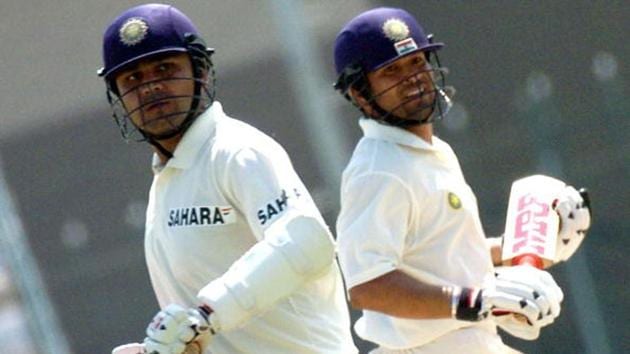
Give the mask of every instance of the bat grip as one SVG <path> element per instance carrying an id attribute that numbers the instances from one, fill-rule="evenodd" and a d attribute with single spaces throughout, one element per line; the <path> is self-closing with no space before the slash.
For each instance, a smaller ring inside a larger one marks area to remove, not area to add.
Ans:
<path id="1" fill-rule="evenodd" d="M 512 265 L 529 265 L 539 269 L 543 269 L 544 267 L 543 259 L 536 255 L 532 254 L 522 254 L 524 255 L 516 256 L 512 261 Z"/>

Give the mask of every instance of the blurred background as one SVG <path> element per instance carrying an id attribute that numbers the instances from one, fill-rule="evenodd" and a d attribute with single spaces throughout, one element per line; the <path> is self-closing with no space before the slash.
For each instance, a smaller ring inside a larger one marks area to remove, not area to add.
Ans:
<path id="1" fill-rule="evenodd" d="M 630 353 L 630 294 L 626 253 L 630 251 L 629 226 L 630 128 L 629 64 L 630 2 L 624 1 L 414 1 L 205 0 L 171 2 L 191 17 L 215 52 L 218 96 L 228 114 L 252 124 L 276 138 L 286 149 L 331 226 L 339 209 L 339 177 L 360 135 L 356 110 L 333 91 L 332 42 L 342 25 L 361 11 L 379 5 L 401 6 L 416 15 L 427 31 L 446 44 L 439 57 L 451 73 L 446 81 L 458 89 L 452 114 L 437 126 L 437 133 L 456 150 L 468 182 L 477 193 L 482 219 L 488 236 L 502 233 L 511 181 L 535 173 L 549 174 L 590 189 L 595 221 L 582 248 L 571 261 L 551 269 L 566 295 L 561 317 L 533 343 L 504 336 L 506 342 L 528 353 Z M 151 179 L 149 146 L 123 142 L 109 112 L 104 85 L 95 72 L 101 65 L 101 32 L 116 15 L 140 1 L 1 0 L 0 9 L 0 353 L 108 353 L 115 345 L 143 339 L 145 326 L 157 310 L 143 257 L 144 211 Z M 371 345 L 356 339 L 363 354 Z"/>

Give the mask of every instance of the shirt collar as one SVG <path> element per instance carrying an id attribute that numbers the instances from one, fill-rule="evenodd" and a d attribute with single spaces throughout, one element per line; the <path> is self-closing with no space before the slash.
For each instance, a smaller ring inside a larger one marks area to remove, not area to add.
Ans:
<path id="1" fill-rule="evenodd" d="M 404 129 L 379 123 L 373 119 L 361 118 L 359 124 L 363 131 L 365 137 L 370 138 L 387 141 L 392 143 L 404 145 L 419 149 L 436 151 L 440 149 L 442 141 L 434 135 L 432 145 L 418 136 Z"/>
<path id="2" fill-rule="evenodd" d="M 172 157 L 168 161 L 165 165 L 162 165 L 158 156 L 154 153 L 152 167 L 154 173 L 159 173 L 164 167 L 185 169 L 191 166 L 194 161 L 194 159 L 204 143 L 210 138 L 214 136 L 216 123 L 224 114 L 220 102 L 216 101 L 209 108 L 198 117 L 188 129 L 177 145 Z"/>

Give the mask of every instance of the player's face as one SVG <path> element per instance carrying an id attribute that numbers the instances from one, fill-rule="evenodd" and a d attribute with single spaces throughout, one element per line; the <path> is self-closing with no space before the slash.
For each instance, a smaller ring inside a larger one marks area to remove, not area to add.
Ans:
<path id="1" fill-rule="evenodd" d="M 420 119 L 425 119 L 432 113 L 433 105 L 436 95 L 432 69 L 423 52 L 416 52 L 395 61 L 366 75 L 377 104 L 385 110 L 401 118 Z"/>
<path id="2" fill-rule="evenodd" d="M 190 109 L 194 90 L 192 67 L 188 54 L 184 53 L 179 53 L 152 57 L 140 61 L 117 74 L 115 81 L 125 107 L 134 125 L 147 133 L 157 136 L 168 133 L 176 129 L 184 120 Z"/>

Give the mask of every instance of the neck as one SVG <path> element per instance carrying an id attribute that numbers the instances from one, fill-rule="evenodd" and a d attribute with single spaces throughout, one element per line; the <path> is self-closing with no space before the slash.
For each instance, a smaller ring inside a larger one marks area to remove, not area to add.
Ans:
<path id="1" fill-rule="evenodd" d="M 182 137 L 182 135 L 176 135 L 174 137 L 157 141 L 160 146 L 172 154 L 173 154 L 176 148 Z M 153 150 L 157 153 L 160 160 L 162 164 L 167 164 L 165 163 L 169 160 L 169 156 L 167 156 L 155 146 L 152 145 Z"/>
<path id="2" fill-rule="evenodd" d="M 432 144 L 433 130 L 433 126 L 430 122 L 426 124 L 421 124 L 412 126 L 405 128 L 408 131 L 416 135 L 430 144 Z"/>

